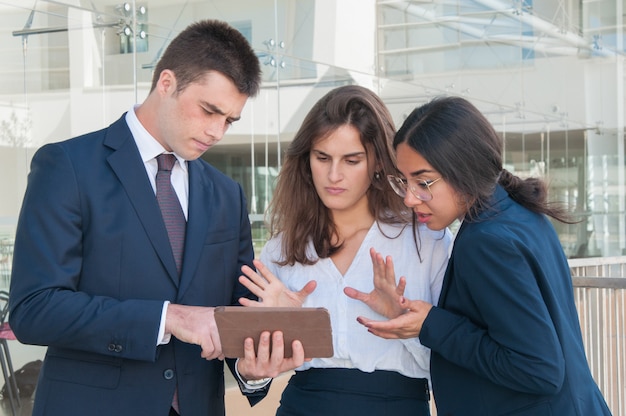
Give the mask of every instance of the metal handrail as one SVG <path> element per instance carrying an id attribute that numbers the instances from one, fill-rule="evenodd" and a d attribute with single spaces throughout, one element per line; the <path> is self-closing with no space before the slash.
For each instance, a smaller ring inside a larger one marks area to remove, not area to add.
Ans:
<path id="1" fill-rule="evenodd" d="M 574 296 L 580 322 L 584 346 L 591 372 L 614 416 L 626 416 L 626 367 L 624 363 L 626 356 L 626 277 L 609 277 L 573 276 Z"/>
<path id="2" fill-rule="evenodd" d="M 626 278 L 622 277 L 581 277 L 574 276 L 572 279 L 574 287 L 596 288 L 613 289 L 626 289 Z"/>

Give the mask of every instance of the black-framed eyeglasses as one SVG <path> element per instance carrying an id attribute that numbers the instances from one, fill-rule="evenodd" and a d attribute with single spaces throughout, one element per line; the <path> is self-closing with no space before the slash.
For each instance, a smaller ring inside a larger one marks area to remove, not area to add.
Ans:
<path id="1" fill-rule="evenodd" d="M 429 201 L 434 197 L 430 188 L 433 184 L 442 179 L 441 177 L 433 180 L 428 180 L 412 178 L 408 179 L 402 178 L 392 175 L 388 175 L 387 178 L 392 188 L 400 197 L 405 198 L 407 193 L 408 188 L 416 198 L 422 201 Z"/>

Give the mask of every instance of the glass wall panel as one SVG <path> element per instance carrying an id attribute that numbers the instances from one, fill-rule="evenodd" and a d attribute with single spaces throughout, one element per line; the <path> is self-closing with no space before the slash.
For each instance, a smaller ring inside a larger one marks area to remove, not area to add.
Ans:
<path id="1" fill-rule="evenodd" d="M 622 256 L 626 245 L 625 232 L 624 139 L 623 0 L 604 0 L 583 2 L 563 1 L 506 2 L 498 0 L 416 1 L 382 1 L 377 1 L 378 17 L 378 49 L 383 96 L 397 114 L 406 115 L 414 107 L 438 95 L 461 95 L 469 99 L 486 114 L 505 141 L 506 168 L 523 177 L 531 175 L 545 178 L 550 184 L 550 198 L 567 203 L 580 223 L 573 225 L 555 224 L 565 250 L 569 257 Z M 598 177 L 610 182 L 599 186 Z"/>
<path id="2" fill-rule="evenodd" d="M 153 68 L 171 39 L 191 22 L 205 17 L 228 21 L 250 40 L 263 66 L 263 91 L 247 104 L 242 118 L 204 158 L 243 184 L 248 199 L 250 215 L 259 249 L 264 243 L 263 215 L 272 196 L 275 178 L 280 170 L 282 154 L 312 104 L 328 90 L 342 84 L 361 84 L 378 92 L 388 104 L 398 125 L 414 107 L 440 94 L 462 95 L 473 101 L 487 115 L 505 141 L 506 167 L 521 175 L 540 175 L 549 180 L 551 197 L 568 202 L 582 222 L 571 226 L 556 224 L 567 254 L 573 257 L 622 255 L 626 245 L 624 150 L 623 0 L 506 2 L 499 0 L 412 1 L 366 0 L 260 0 L 253 2 L 237 0 L 131 0 L 3 0 L 0 9 L 3 59 L 0 65 L 0 156 L 3 169 L 11 179 L 3 182 L 0 206 L 0 237 L 10 246 L 32 153 L 42 144 L 67 138 L 107 126 L 149 93 Z"/>

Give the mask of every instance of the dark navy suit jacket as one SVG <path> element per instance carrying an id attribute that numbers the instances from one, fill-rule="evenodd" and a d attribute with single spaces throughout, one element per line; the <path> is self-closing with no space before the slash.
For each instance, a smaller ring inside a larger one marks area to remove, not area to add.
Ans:
<path id="1" fill-rule="evenodd" d="M 189 305 L 213 306 L 235 304 L 238 298 L 250 295 L 237 281 L 242 264 L 251 265 L 253 250 L 245 197 L 239 185 L 202 160 L 188 161 L 189 197 L 188 220 L 182 271 L 179 279 L 166 231 L 155 195 L 130 130 L 123 117 L 105 129 L 63 142 L 44 146 L 34 155 L 16 234 L 11 292 L 10 323 L 20 342 L 49 346 L 39 380 L 33 415 L 132 415 L 167 416 L 177 383 L 181 414 L 188 416 L 224 415 L 223 361 L 201 359 L 201 347 L 176 341 L 157 347 L 157 334 L 164 300 Z"/>
<path id="2" fill-rule="evenodd" d="M 503 188 L 498 185 L 492 199 L 493 209 L 485 212 L 474 222 L 464 221 L 458 232 L 445 276 L 438 306 L 432 309 L 424 323 L 419 338 L 422 344 L 431 348 L 431 375 L 438 416 L 552 415 L 561 416 L 610 415 L 609 410 L 589 371 L 584 350 L 568 264 L 554 228 L 545 216 L 532 213 L 512 200 Z"/>

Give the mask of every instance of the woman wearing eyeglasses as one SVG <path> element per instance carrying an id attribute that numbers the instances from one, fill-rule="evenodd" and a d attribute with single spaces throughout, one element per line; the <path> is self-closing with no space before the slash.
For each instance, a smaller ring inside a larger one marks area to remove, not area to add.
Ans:
<path id="1" fill-rule="evenodd" d="M 502 142 L 487 119 L 469 101 L 456 97 L 438 98 L 413 111 L 395 136 L 394 143 L 401 178 L 391 178 L 391 184 L 420 222 L 433 231 L 444 229 L 457 220 L 463 221 L 456 235 L 438 304 L 413 299 L 407 294 L 400 304 L 408 311 L 395 319 L 382 321 L 363 316 L 358 319 L 374 334 L 387 339 L 418 339 L 432 351 L 431 372 L 434 396 L 438 415 L 486 416 L 491 415 L 611 415 L 590 373 L 584 351 L 568 264 L 557 235 L 548 217 L 569 223 L 566 211 L 546 201 L 546 185 L 537 178 L 521 179 L 502 167 Z M 376 279 L 393 279 L 393 273 L 389 272 Z M 375 300 L 361 298 L 376 309 Z"/>
<path id="2" fill-rule="evenodd" d="M 411 221 L 411 213 L 388 185 L 386 175 L 396 173 L 392 157 L 391 141 L 394 133 L 392 118 L 380 98 L 366 88 L 346 85 L 330 91 L 313 106 L 288 148 L 269 210 L 271 238 L 263 249 L 260 262 L 254 262 L 259 274 L 246 267 L 241 281 L 263 300 L 262 305 L 325 307 L 330 313 L 333 336 L 334 357 L 316 358 L 299 367 L 282 394 L 278 415 L 352 415 L 385 416 L 393 414 L 429 415 L 429 352 L 416 338 L 404 340 L 385 340 L 369 333 L 355 320 L 359 315 L 380 320 L 383 316 L 371 310 L 363 303 L 346 296 L 344 289 L 350 286 L 363 292 L 364 297 L 381 299 L 386 316 L 402 314 L 398 298 L 402 294 L 432 303 L 437 301 L 448 256 L 450 233 L 443 229 L 434 231 Z M 381 271 L 386 268 L 394 269 L 401 279 L 374 289 L 373 269 Z M 255 303 L 241 299 L 244 305 Z"/>

